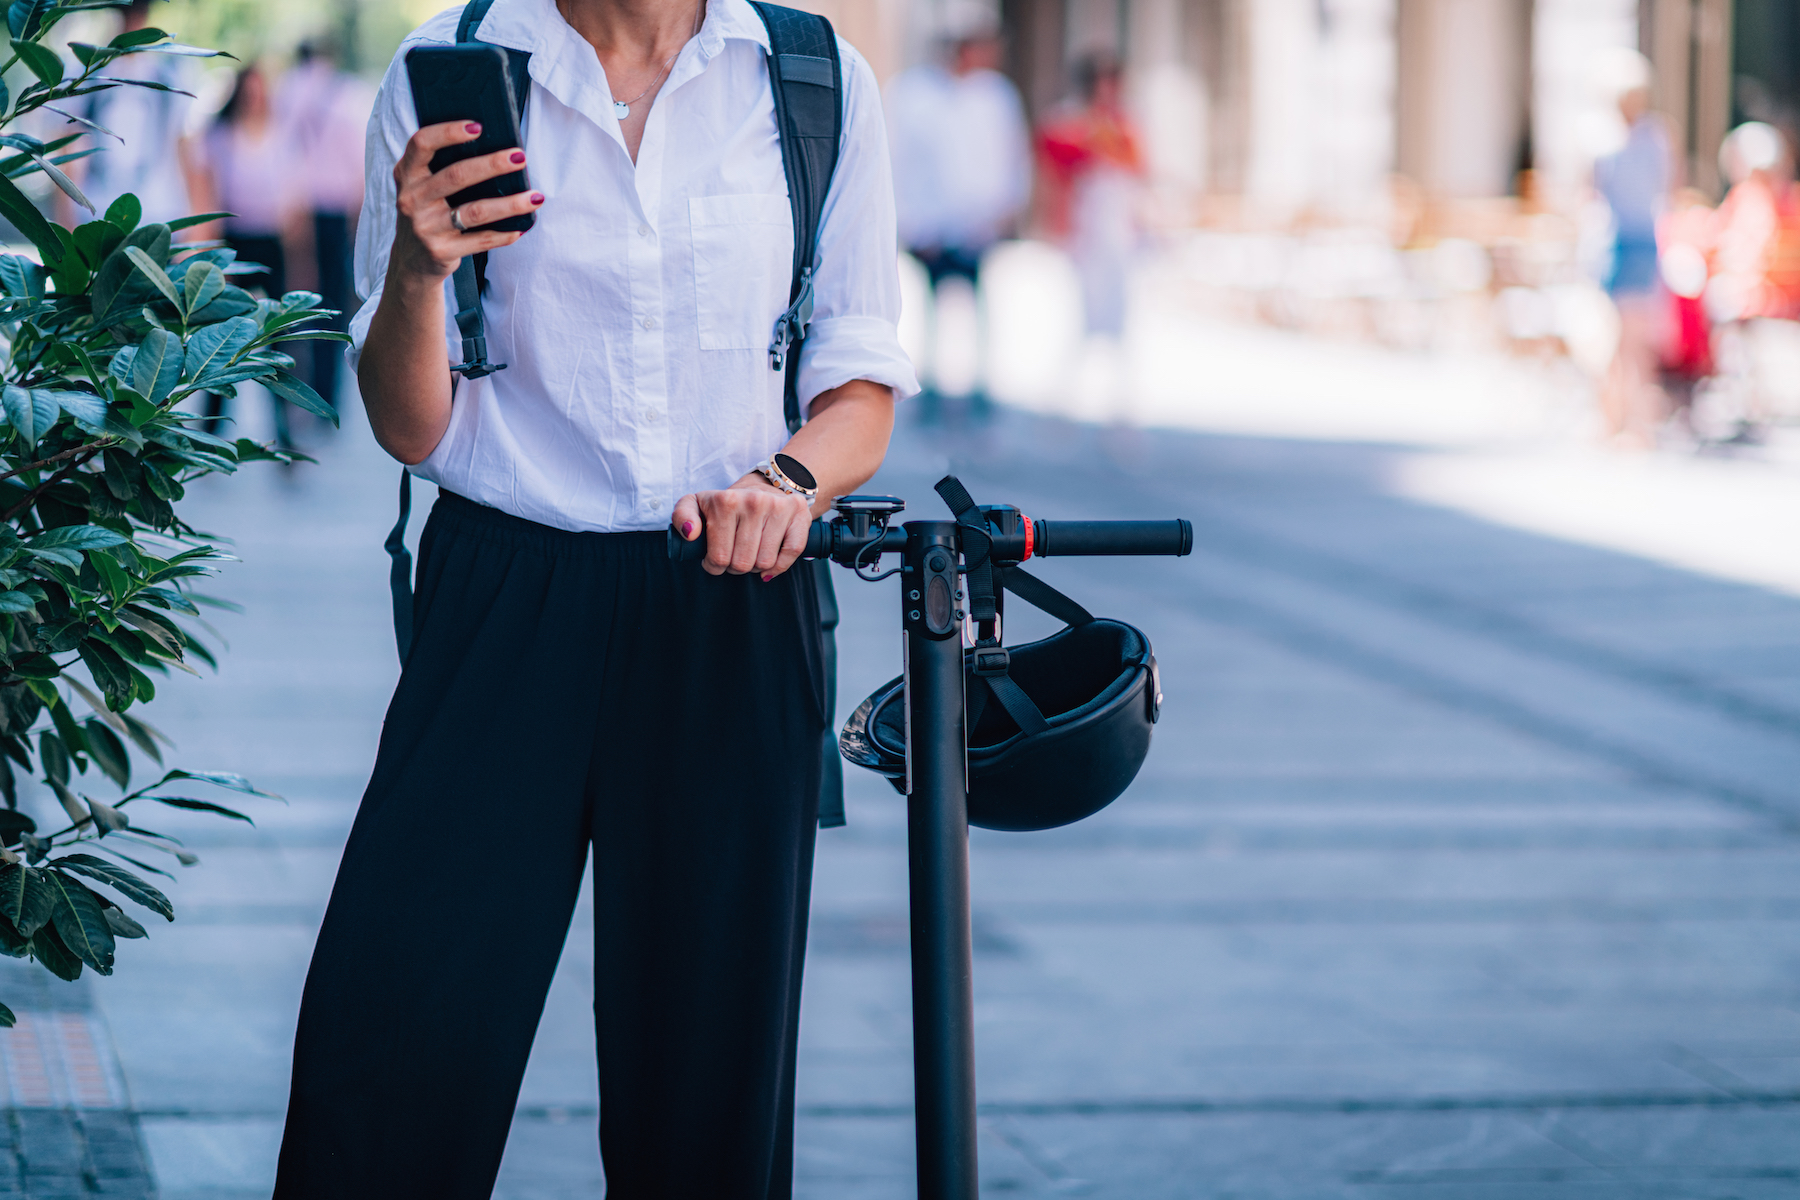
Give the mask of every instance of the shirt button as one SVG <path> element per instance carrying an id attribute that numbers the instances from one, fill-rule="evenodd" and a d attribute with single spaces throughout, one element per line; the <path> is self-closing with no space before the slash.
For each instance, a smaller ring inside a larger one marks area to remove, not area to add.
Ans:
<path id="1" fill-rule="evenodd" d="M 662 413 L 660 409 L 653 406 L 646 409 L 644 414 L 647 421 L 654 423 L 661 419 Z"/>
<path id="2" fill-rule="evenodd" d="M 642 224 L 638 227 L 637 232 L 640 237 L 649 237 L 651 233 L 650 227 L 646 224 Z"/>
<path id="3" fill-rule="evenodd" d="M 642 322 L 643 328 L 647 330 L 654 330 L 656 326 L 655 318 L 651 317 L 645 317 Z"/>

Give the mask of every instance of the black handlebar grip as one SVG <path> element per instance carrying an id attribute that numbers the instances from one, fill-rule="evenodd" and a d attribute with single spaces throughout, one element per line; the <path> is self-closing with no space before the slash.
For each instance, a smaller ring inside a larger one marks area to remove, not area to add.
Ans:
<path id="1" fill-rule="evenodd" d="M 1152 521 L 1035 521 L 1034 557 L 1072 556 L 1186 556 L 1192 552 L 1193 534 L 1191 522 L 1184 519 Z"/>
<path id="2" fill-rule="evenodd" d="M 689 542 L 672 524 L 667 533 L 669 559 L 679 562 L 697 562 L 704 558 L 707 550 L 707 540 L 704 533 Z M 803 558 L 820 558 L 828 555 L 832 545 L 832 532 L 829 522 L 824 520 L 815 520 L 810 526 L 806 548 L 802 552 Z"/>

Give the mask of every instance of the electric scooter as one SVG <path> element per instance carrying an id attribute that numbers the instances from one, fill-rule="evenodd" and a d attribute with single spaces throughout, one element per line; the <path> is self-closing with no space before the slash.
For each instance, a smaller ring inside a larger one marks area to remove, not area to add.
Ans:
<path id="1" fill-rule="evenodd" d="M 836 498 L 833 517 L 813 521 L 803 558 L 829 560 L 871 583 L 899 575 L 905 665 L 909 874 L 917 1172 L 919 1200 L 978 1200 L 967 800 L 967 750 L 963 631 L 970 614 L 965 578 L 970 566 L 1015 567 L 1028 559 L 1073 556 L 1185 556 L 1193 550 L 1190 521 L 1050 521 L 1029 519 L 1014 506 L 978 506 L 987 528 L 974 521 L 912 521 L 893 527 L 906 502 L 893 496 L 851 495 Z M 676 560 L 697 561 L 706 553 L 705 537 L 689 542 L 671 528 L 668 553 Z M 880 559 L 898 555 L 899 566 L 881 572 Z"/>

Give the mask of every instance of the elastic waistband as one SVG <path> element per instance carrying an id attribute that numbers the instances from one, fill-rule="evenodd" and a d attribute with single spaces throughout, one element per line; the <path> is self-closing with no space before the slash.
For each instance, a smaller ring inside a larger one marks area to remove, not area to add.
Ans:
<path id="1" fill-rule="evenodd" d="M 610 557 L 654 558 L 667 561 L 666 534 L 660 531 L 603 533 L 599 532 L 574 532 L 545 525 L 476 502 L 445 489 L 440 489 L 431 514 L 431 521 L 452 524 L 458 536 L 474 535 L 560 557 L 575 555 L 602 555 Z"/>

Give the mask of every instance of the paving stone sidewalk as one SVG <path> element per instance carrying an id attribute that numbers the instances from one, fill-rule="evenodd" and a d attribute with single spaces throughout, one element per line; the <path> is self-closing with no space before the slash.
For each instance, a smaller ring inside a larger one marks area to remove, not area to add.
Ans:
<path id="1" fill-rule="evenodd" d="M 1043 835 L 973 835 L 983 1192 L 987 1195 L 1167 1198 L 1800 1197 L 1800 599 L 1504 529 L 1394 495 L 1399 448 L 1185 434 L 1130 434 L 1005 413 L 976 438 L 906 429 L 876 484 L 939 516 L 929 484 L 951 463 L 981 501 L 1011 500 L 1044 517 L 1190 516 L 1198 550 L 1188 561 L 1044 562 L 1042 577 L 1151 634 L 1168 699 L 1148 766 L 1128 796 L 1091 822 Z M 114 979 L 46 987 L 25 1005 L 38 1042 L 61 1055 L 59 1091 L 22 1092 L 20 1033 L 3 1035 L 14 1175 L 0 1153 L 0 1194 L 146 1194 L 139 1145 L 165 1200 L 245 1200 L 269 1195 L 295 1010 L 308 953 L 396 672 L 381 548 L 397 476 L 354 417 L 317 466 L 198 489 L 199 522 L 236 535 L 242 559 L 217 587 L 248 610 L 218 622 L 232 646 L 218 679 L 172 681 L 158 710 L 186 764 L 244 771 L 290 800 L 258 809 L 256 830 L 193 819 L 174 823 L 206 859 L 174 891 L 180 920 L 125 950 Z M 900 1200 L 912 1191 L 903 809 L 882 781 L 852 776 L 849 828 L 821 835 L 802 1039 L 799 1194 L 811 1200 Z M 599 1197 L 589 983 L 591 922 L 580 908 L 529 1071 L 498 1194 L 506 1200 Z M 840 697 L 845 710 L 899 669 L 891 587 L 844 582 Z M 1013 641 L 1050 628 L 1020 609 Z M 34 1183 L 33 1164 L 57 1163 L 58 1183 Z"/>

